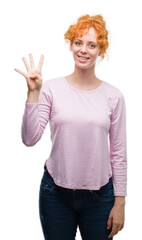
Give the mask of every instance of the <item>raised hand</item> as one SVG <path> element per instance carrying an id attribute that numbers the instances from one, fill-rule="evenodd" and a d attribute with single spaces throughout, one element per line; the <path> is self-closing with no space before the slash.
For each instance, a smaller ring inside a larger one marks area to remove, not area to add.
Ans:
<path id="1" fill-rule="evenodd" d="M 23 75 L 25 78 L 27 82 L 28 90 L 28 92 L 32 92 L 32 91 L 36 90 L 40 91 L 42 84 L 42 76 L 41 71 L 43 63 L 44 57 L 44 55 L 41 55 L 39 63 L 37 67 L 38 68 L 35 68 L 34 61 L 32 54 L 30 52 L 29 56 L 30 60 L 30 65 L 31 65 L 30 67 L 25 57 L 22 57 L 22 61 L 23 60 L 27 70 L 27 73 L 24 72 L 16 68 L 14 70 Z"/>

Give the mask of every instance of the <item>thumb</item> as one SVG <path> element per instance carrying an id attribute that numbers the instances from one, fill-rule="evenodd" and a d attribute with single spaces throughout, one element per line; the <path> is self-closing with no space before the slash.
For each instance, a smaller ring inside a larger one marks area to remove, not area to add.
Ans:
<path id="1" fill-rule="evenodd" d="M 29 77 L 32 78 L 38 78 L 40 75 L 36 73 L 33 73 L 32 75 L 31 73 Z"/>
<path id="2" fill-rule="evenodd" d="M 107 229 L 110 229 L 112 221 L 112 217 L 110 216 L 108 219 L 107 225 Z"/>
<path id="3" fill-rule="evenodd" d="M 42 78 L 40 74 L 35 73 L 29 76 L 31 79 L 36 79 L 36 81 L 41 80 L 42 80 Z"/>

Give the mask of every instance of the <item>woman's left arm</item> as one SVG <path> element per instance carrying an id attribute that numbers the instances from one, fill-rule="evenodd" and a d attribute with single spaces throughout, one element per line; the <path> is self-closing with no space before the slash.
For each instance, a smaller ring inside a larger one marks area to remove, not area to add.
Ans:
<path id="1" fill-rule="evenodd" d="M 114 191 L 114 196 L 118 196 L 123 197 L 127 196 L 127 153 L 126 132 L 126 111 L 125 100 L 123 95 L 120 90 L 118 90 L 116 96 L 114 97 L 114 101 L 112 109 L 112 110 L 109 133 L 110 147 L 110 160 L 112 171 L 112 175 Z"/>
<path id="2" fill-rule="evenodd" d="M 127 196 L 127 152 L 126 131 L 126 111 L 125 100 L 123 94 L 118 89 L 117 96 L 116 95 L 115 98 L 113 107 L 112 111 L 110 129 L 109 133 L 110 147 L 110 156 L 112 171 L 113 184 L 114 190 L 115 202 L 113 207 L 110 212 L 107 224 L 107 229 L 108 229 L 112 226 L 112 230 L 108 237 L 112 237 L 116 234 L 124 227 L 125 215 L 125 196 Z"/>

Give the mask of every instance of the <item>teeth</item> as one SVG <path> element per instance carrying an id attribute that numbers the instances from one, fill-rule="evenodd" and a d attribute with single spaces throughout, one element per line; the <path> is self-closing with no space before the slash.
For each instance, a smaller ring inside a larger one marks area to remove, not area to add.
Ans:
<path id="1" fill-rule="evenodd" d="M 86 59 L 88 58 L 80 57 L 82 59 Z"/>

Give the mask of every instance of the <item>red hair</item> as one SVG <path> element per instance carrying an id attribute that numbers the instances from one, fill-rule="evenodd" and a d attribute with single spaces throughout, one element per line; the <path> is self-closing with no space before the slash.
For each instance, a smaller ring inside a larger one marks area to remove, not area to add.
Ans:
<path id="1" fill-rule="evenodd" d="M 82 16 L 77 19 L 77 23 L 73 25 L 70 25 L 67 32 L 64 35 L 65 42 L 66 41 L 71 41 L 71 45 L 73 42 L 74 38 L 76 38 L 78 36 L 82 37 L 83 35 L 84 30 L 86 30 L 84 34 L 88 33 L 90 27 L 94 27 L 95 31 L 97 34 L 97 41 L 100 47 L 100 54 L 103 60 L 107 49 L 109 45 L 108 38 L 108 31 L 106 28 L 106 24 L 102 16 L 100 15 L 91 16 L 87 14 Z"/>

